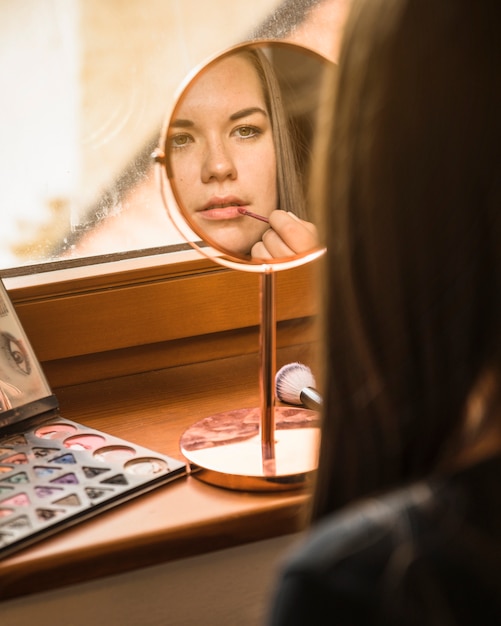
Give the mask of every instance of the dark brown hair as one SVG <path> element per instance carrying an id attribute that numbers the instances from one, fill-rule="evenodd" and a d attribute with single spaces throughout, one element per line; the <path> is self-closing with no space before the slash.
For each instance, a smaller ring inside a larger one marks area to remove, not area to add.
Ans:
<path id="1" fill-rule="evenodd" d="M 345 32 L 338 73 L 316 147 L 317 174 L 312 202 L 321 208 L 327 247 L 324 300 L 325 356 L 323 436 L 313 510 L 314 520 L 354 499 L 427 475 L 453 459 L 463 445 L 468 403 L 487 375 L 500 389 L 501 353 L 501 157 L 500 2 L 492 0 L 354 0 Z M 485 425 L 500 417 L 486 400 L 479 422 Z"/>

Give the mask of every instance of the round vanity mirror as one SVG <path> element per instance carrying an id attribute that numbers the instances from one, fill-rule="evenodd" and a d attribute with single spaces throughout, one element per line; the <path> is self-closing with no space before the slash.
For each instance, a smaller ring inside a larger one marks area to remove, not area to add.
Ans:
<path id="1" fill-rule="evenodd" d="M 167 210 L 176 227 L 192 246 L 221 264 L 236 269 L 259 272 L 261 277 L 260 406 L 229 411 L 211 416 L 193 425 L 181 436 L 180 449 L 202 480 L 233 489 L 256 490 L 295 489 L 304 485 L 316 469 L 316 454 L 319 438 L 318 413 L 303 407 L 275 406 L 275 326 L 274 278 L 277 270 L 292 268 L 319 257 L 323 252 L 313 212 L 307 202 L 312 146 L 324 74 L 334 66 L 323 57 L 301 46 L 275 41 L 259 41 L 236 46 L 213 58 L 189 76 L 165 125 L 155 157 L 159 168 L 162 193 Z"/>
<path id="2" fill-rule="evenodd" d="M 311 149 L 322 80 L 325 70 L 332 64 L 323 57 L 301 46 L 281 42 L 261 41 L 236 46 L 212 59 L 189 76 L 166 123 L 155 158 L 160 164 L 163 197 L 170 217 L 182 235 L 203 253 L 228 266 L 250 271 L 262 271 L 263 265 L 274 271 L 299 265 L 322 254 L 313 212 L 306 201 Z"/>

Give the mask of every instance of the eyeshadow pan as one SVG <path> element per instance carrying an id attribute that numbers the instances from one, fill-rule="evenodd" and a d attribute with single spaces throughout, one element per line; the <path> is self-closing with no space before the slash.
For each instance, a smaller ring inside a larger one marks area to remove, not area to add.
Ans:
<path id="1" fill-rule="evenodd" d="M 42 485 L 36 485 L 34 488 L 34 492 L 38 498 L 49 498 L 55 494 L 59 493 L 64 490 L 59 487 L 53 487 Z"/>
<path id="2" fill-rule="evenodd" d="M 106 488 L 86 487 L 85 490 L 86 495 L 92 500 L 99 499 L 111 493 L 115 493 L 114 489 Z"/>
<path id="3" fill-rule="evenodd" d="M 64 439 L 73 433 L 77 431 L 76 427 L 70 424 L 55 423 L 46 425 L 39 428 L 34 432 L 36 436 L 43 439 L 56 440 Z"/>
<path id="4" fill-rule="evenodd" d="M 93 450 L 103 445 L 106 441 L 105 437 L 100 435 L 92 434 L 78 434 L 70 437 L 64 440 L 63 444 L 67 448 L 75 450 Z"/>
<path id="5" fill-rule="evenodd" d="M 152 458 L 138 458 L 127 462 L 124 466 L 125 471 L 137 475 L 149 475 L 158 473 L 164 471 L 168 468 L 167 463 L 162 459 L 150 457 Z"/>
<path id="6" fill-rule="evenodd" d="M 65 511 L 62 509 L 52 509 L 47 508 L 43 509 L 37 509 L 36 511 L 37 517 L 41 520 L 45 521 L 52 520 L 57 517 L 64 515 Z"/>
<path id="7" fill-rule="evenodd" d="M 25 514 L 12 520 L 2 525 L 2 529 L 6 528 L 10 530 L 23 530 L 32 528 L 29 518 Z"/>
<path id="8" fill-rule="evenodd" d="M 24 464 L 28 462 L 28 460 L 25 454 L 23 453 L 19 453 L 3 459 L 2 458 L 2 463 L 13 464 Z"/>
<path id="9" fill-rule="evenodd" d="M 69 453 L 68 453 L 61 456 L 56 457 L 50 460 L 51 463 L 70 464 L 75 464 L 76 460 L 73 454 Z"/>
<path id="10" fill-rule="evenodd" d="M 127 480 L 123 474 L 118 474 L 112 477 L 101 481 L 104 484 L 122 485 L 126 485 L 128 484 Z"/>
<path id="11" fill-rule="evenodd" d="M 58 448 L 33 447 L 32 450 L 33 456 L 36 458 L 44 458 L 60 452 L 60 448 Z"/>
<path id="12" fill-rule="evenodd" d="M 27 443 L 24 435 L 16 435 L 12 436 L 9 436 L 6 438 L 2 440 L 2 445 L 11 445 L 13 446 L 24 445 Z"/>
<path id="13" fill-rule="evenodd" d="M 20 472 L 20 473 L 13 475 L 2 480 L 6 482 L 13 484 L 18 484 L 30 482 L 29 481 L 28 475 L 24 472 Z"/>
<path id="14" fill-rule="evenodd" d="M 76 494 L 71 494 L 67 496 L 58 500 L 54 501 L 54 504 L 69 506 L 78 506 L 82 503 L 81 502 L 79 498 Z"/>
<path id="15" fill-rule="evenodd" d="M 117 445 L 100 448 L 94 452 L 94 457 L 101 460 L 109 462 L 124 462 L 136 455 L 135 449 L 129 446 Z"/>
<path id="16" fill-rule="evenodd" d="M 60 468 L 53 467 L 39 466 L 35 466 L 33 469 L 34 473 L 39 477 L 43 477 L 53 475 L 61 470 L 60 469 Z"/>
<path id="17" fill-rule="evenodd" d="M 30 504 L 30 501 L 26 493 L 20 493 L 14 495 L 11 497 L 4 500 L 0 501 L 0 506 L 26 506 Z"/>
<path id="18" fill-rule="evenodd" d="M 51 483 L 62 484 L 78 484 L 78 480 L 77 476 L 73 473 L 69 473 L 54 479 L 50 481 Z"/>
<path id="19" fill-rule="evenodd" d="M 93 478 L 101 474 L 105 473 L 109 471 L 109 468 L 105 467 L 98 468 L 96 467 L 88 467 L 84 466 L 82 469 L 84 474 L 86 478 Z"/>

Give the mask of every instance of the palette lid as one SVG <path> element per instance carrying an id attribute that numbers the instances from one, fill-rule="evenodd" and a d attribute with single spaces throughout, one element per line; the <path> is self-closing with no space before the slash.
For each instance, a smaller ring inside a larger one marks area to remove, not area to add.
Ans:
<path id="1" fill-rule="evenodd" d="M 58 407 L 57 399 L 52 393 L 39 362 L 21 324 L 3 283 L 0 278 L 0 428 L 20 421 Z"/>

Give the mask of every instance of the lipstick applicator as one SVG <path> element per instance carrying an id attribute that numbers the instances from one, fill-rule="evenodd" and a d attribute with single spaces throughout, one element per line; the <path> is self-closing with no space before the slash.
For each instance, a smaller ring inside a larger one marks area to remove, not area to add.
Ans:
<path id="1" fill-rule="evenodd" d="M 267 217 L 254 213 L 243 207 L 238 207 L 238 212 L 243 215 L 245 215 L 264 222 L 269 223 L 269 219 Z"/>

